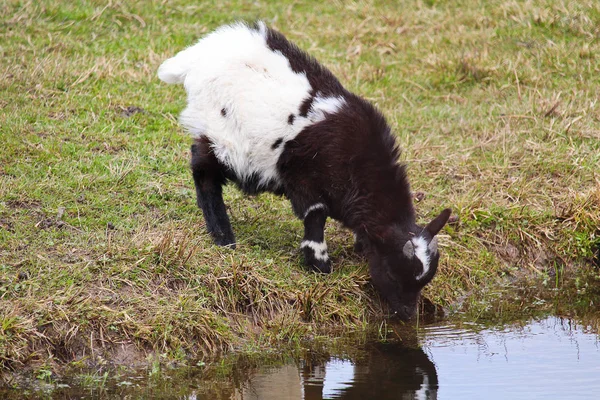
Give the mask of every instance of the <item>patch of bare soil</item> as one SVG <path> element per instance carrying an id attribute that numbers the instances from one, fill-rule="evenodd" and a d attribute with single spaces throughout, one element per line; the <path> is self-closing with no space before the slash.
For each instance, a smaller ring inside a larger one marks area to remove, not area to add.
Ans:
<path id="1" fill-rule="evenodd" d="M 12 222 L 7 219 L 1 218 L 0 219 L 0 228 L 1 230 L 5 230 L 12 233 L 14 232 L 14 227 Z"/>
<path id="2" fill-rule="evenodd" d="M 132 116 L 138 113 L 144 113 L 146 112 L 143 108 L 135 106 L 128 106 L 126 107 L 122 106 L 118 106 L 117 109 L 119 112 L 120 116 L 127 118 Z"/>
<path id="3" fill-rule="evenodd" d="M 6 202 L 7 206 L 12 209 L 29 209 L 27 210 L 35 209 L 39 209 L 41 206 L 41 202 L 39 201 L 25 200 L 10 200 Z"/>

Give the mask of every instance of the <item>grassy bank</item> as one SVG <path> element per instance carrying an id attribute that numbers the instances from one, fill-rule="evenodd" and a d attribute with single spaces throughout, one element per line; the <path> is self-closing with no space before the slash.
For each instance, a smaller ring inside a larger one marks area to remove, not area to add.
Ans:
<path id="1" fill-rule="evenodd" d="M 246 198 L 231 186 L 224 192 L 239 245 L 235 251 L 213 247 L 196 204 L 188 164 L 189 139 L 175 121 L 185 102 L 183 88 L 162 85 L 154 75 L 159 63 L 220 24 L 240 19 L 264 19 L 327 65 L 349 89 L 367 97 L 383 110 L 403 146 L 413 188 L 426 196 L 416 205 L 422 222 L 449 205 L 460 218 L 441 235 L 441 268 L 425 296 L 448 309 L 493 318 L 498 309 L 489 309 L 489 294 L 508 296 L 517 287 L 560 288 L 578 267 L 591 266 L 599 244 L 600 196 L 600 6 L 596 0 L 484 1 L 467 0 L 378 2 L 193 2 L 70 2 L 9 0 L 0 5 L 0 240 L 0 371 L 31 369 L 41 377 L 50 376 L 68 362 L 97 365 L 112 362 L 129 365 L 143 365 L 149 352 L 173 361 L 235 349 L 249 351 L 274 348 L 341 331 L 361 331 L 381 314 L 381 306 L 369 283 L 365 261 L 352 253 L 352 235 L 335 223 L 328 223 L 327 236 L 335 272 L 326 278 L 305 271 L 298 249 L 303 231 L 286 200 L 269 195 Z M 535 299 L 525 296 L 512 310 L 534 307 Z M 576 293 L 594 288 L 580 286 Z"/>

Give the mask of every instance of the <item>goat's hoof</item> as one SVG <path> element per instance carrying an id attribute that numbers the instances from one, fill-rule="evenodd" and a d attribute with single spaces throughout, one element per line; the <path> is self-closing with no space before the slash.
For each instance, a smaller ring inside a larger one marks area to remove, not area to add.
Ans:
<path id="1" fill-rule="evenodd" d="M 323 273 L 331 273 L 331 262 L 326 252 L 320 253 L 318 258 L 315 254 L 315 251 L 309 247 L 304 247 L 303 250 L 305 264 L 310 267 L 313 271 Z"/>
<path id="2" fill-rule="evenodd" d="M 215 245 L 216 243 L 218 246 L 227 247 L 233 249 L 237 248 L 236 247 L 235 238 L 232 236 L 234 235 L 212 234 Z"/>
<path id="3" fill-rule="evenodd" d="M 310 266 L 314 272 L 327 274 L 331 273 L 331 263 L 328 259 L 327 261 L 314 260 L 314 261 L 310 263 Z"/>

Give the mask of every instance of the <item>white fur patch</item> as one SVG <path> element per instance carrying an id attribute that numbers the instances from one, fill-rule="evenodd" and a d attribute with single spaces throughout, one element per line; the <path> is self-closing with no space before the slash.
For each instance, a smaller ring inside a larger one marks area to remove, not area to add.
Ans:
<path id="1" fill-rule="evenodd" d="M 325 204 L 321 203 L 318 203 L 311 205 L 306 211 L 303 218 L 305 219 L 310 213 L 316 210 L 321 209 L 325 210 L 326 208 Z"/>
<path id="2" fill-rule="evenodd" d="M 415 278 L 419 280 L 425 276 L 428 271 L 430 266 L 430 262 L 428 248 L 428 244 L 425 238 L 421 237 L 417 237 L 412 239 L 414 246 L 414 251 L 415 255 L 421 262 L 423 266 L 423 272 Z"/>
<path id="3" fill-rule="evenodd" d="M 313 250 L 315 258 L 322 261 L 327 261 L 328 259 L 327 246 L 325 241 L 321 242 L 317 242 L 309 240 L 305 240 L 301 242 L 301 248 L 309 247 Z"/>
<path id="4" fill-rule="evenodd" d="M 314 99 L 312 105 L 311 109 L 307 116 L 311 123 L 316 123 L 321 121 L 325 119 L 326 114 L 333 114 L 337 112 L 345 103 L 345 99 L 342 97 L 321 97 L 317 95 Z"/>
<path id="5" fill-rule="evenodd" d="M 423 376 L 423 381 L 420 388 L 415 392 L 414 399 L 417 400 L 425 400 L 430 399 L 437 398 L 437 391 L 432 390 L 430 387 L 429 377 L 425 371 L 419 367 L 415 367 L 415 371 Z"/>
<path id="6" fill-rule="evenodd" d="M 187 108 L 181 113 L 180 122 L 195 137 L 206 136 L 212 141 L 214 154 L 221 162 L 231 168 L 242 181 L 254 174 L 259 176 L 259 185 L 265 185 L 270 181 L 279 182 L 276 164 L 284 148 L 283 144 L 272 149 L 272 144 L 281 139 L 286 142 L 294 138 L 306 127 L 323 120 L 327 113 L 335 113 L 346 103 L 343 97 L 320 97 L 318 93 L 313 101 L 311 110 L 305 118 L 298 115 L 300 106 L 313 89 L 304 73 L 296 73 L 291 69 L 288 59 L 278 51 L 274 52 L 267 46 L 265 25 L 261 24 L 258 32 L 241 23 L 221 27 L 195 44 L 162 63 L 158 71 L 159 78 L 168 83 L 183 83 L 188 96 Z M 290 114 L 294 115 L 293 124 L 288 124 Z"/>

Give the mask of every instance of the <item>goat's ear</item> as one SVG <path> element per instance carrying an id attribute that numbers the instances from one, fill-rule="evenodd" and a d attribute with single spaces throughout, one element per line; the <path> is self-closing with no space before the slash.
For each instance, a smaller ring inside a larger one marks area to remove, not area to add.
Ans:
<path id="1" fill-rule="evenodd" d="M 425 228 L 431 235 L 431 236 L 435 236 L 444 226 L 447 222 L 451 214 L 451 209 L 448 208 L 443 210 L 437 217 L 428 224 Z"/>
<path id="2" fill-rule="evenodd" d="M 404 246 L 403 249 L 403 253 L 406 257 L 410 259 L 414 257 L 415 253 L 415 250 L 413 242 L 410 240 L 408 240 Z"/>

